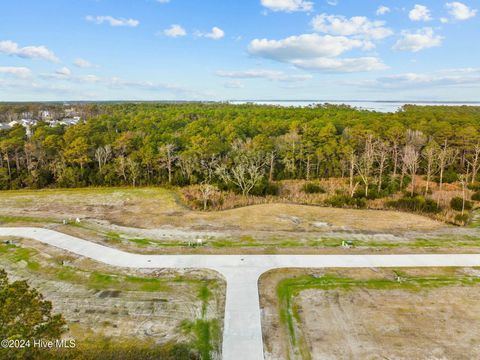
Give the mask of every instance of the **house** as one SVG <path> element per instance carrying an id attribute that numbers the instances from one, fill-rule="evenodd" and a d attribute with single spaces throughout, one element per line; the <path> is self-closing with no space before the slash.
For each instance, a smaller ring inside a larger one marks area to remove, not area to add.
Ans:
<path id="1" fill-rule="evenodd" d="M 52 119 L 52 115 L 50 111 L 46 110 L 44 110 L 40 112 L 40 118 L 45 121 L 51 120 Z"/>
<path id="2" fill-rule="evenodd" d="M 74 118 L 65 118 L 59 122 L 61 124 L 67 126 L 77 125 L 79 121 L 79 117 L 78 119 Z"/>

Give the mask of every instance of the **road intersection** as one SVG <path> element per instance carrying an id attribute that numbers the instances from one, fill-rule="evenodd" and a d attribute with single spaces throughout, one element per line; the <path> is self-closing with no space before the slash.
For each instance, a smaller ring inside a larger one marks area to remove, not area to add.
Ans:
<path id="1" fill-rule="evenodd" d="M 227 286 L 222 354 L 224 360 L 264 360 L 258 285 L 259 276 L 268 271 L 283 268 L 371 268 L 396 267 L 480 267 L 480 254 L 437 254 L 399 255 L 143 255 L 130 253 L 47 229 L 26 227 L 20 228 L 0 228 L 0 236 L 7 237 L 9 236 L 32 239 L 109 265 L 129 268 L 210 269 L 218 272 L 224 277 Z"/>

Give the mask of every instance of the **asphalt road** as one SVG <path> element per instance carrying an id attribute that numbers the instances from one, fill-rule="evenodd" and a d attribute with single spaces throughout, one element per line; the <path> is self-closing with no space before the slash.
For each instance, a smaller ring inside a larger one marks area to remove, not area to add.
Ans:
<path id="1" fill-rule="evenodd" d="M 480 255 L 472 254 L 464 254 L 376 255 L 218 255 L 139 255 L 125 252 L 50 230 L 38 228 L 0 228 L 0 236 L 13 236 L 33 239 L 52 246 L 113 266 L 135 268 L 202 268 L 214 270 L 222 274 L 226 281 L 227 287 L 224 330 L 222 351 L 224 360 L 264 360 L 258 288 L 258 280 L 261 274 L 273 269 L 284 268 L 357 268 L 384 267 L 480 267 Z"/>

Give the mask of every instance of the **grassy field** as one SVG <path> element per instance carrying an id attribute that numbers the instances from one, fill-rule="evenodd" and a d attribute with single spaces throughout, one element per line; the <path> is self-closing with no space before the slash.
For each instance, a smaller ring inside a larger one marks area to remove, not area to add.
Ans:
<path id="1" fill-rule="evenodd" d="M 474 358 L 480 349 L 468 349 L 469 345 L 480 332 L 480 327 L 464 328 L 465 320 L 474 323 L 479 320 L 479 306 L 471 304 L 477 301 L 480 282 L 480 271 L 475 269 L 449 269 L 445 269 L 339 270 L 323 272 L 307 271 L 280 271 L 265 275 L 260 286 L 270 287 L 271 294 L 264 290 L 263 305 L 276 308 L 282 334 L 272 334 L 271 329 L 275 329 L 276 322 L 267 318 L 264 329 L 267 333 L 267 359 L 279 357 L 278 349 L 283 347 L 282 356 L 291 359 L 335 358 L 339 359 L 362 358 L 368 354 L 376 354 L 374 358 L 409 358 L 413 355 L 421 358 L 435 344 L 447 358 L 457 358 L 458 354 L 463 354 L 461 358 Z M 409 351 L 407 343 L 411 337 L 417 337 L 417 342 Z M 415 354 L 414 349 L 421 348 L 423 343 L 431 341 Z M 453 345 L 457 342 L 462 342 L 456 351 Z M 456 334 L 457 338 L 448 338 L 448 333 Z M 270 303 L 264 299 L 270 297 Z"/>

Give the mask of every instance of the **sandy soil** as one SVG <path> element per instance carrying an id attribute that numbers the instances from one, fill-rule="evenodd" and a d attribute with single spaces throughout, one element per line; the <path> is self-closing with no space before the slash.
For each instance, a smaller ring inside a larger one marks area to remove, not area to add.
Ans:
<path id="1" fill-rule="evenodd" d="M 299 327 L 311 359 L 403 359 L 407 360 L 424 359 L 448 359 L 455 360 L 480 359 L 480 288 L 476 286 L 460 286 L 456 285 L 436 288 L 427 288 L 417 291 L 398 289 L 383 290 L 360 287 L 350 290 L 336 289 L 328 290 L 310 289 L 302 291 L 293 301 L 299 312 Z M 293 271 L 272 272 L 263 278 L 260 286 L 263 311 L 263 326 L 267 359 L 286 359 L 289 347 L 289 339 L 285 327 L 279 322 L 278 307 L 275 292 L 275 285 L 282 278 L 311 272 Z M 344 270 L 335 271 L 337 275 L 373 279 L 393 276 L 391 270 L 363 269 L 354 271 Z M 434 276 L 451 274 L 452 269 L 410 269 L 410 275 L 423 276 Z M 460 273 L 480 276 L 480 271 L 473 269 L 461 269 Z M 301 359 L 298 354 L 290 357 Z"/>
<path id="2" fill-rule="evenodd" d="M 198 295 L 200 286 L 208 281 L 211 285 L 212 296 L 207 305 L 207 319 L 219 319 L 219 325 L 223 324 L 225 284 L 216 273 L 204 270 L 131 270 L 116 268 L 101 264 L 92 261 L 34 241 L 19 239 L 14 240 L 18 245 L 34 251 L 24 260 L 14 255 L 15 248 L 6 248 L 3 244 L 4 239 L 0 239 L 0 267 L 6 270 L 11 280 L 26 279 L 30 285 L 38 289 L 53 305 L 54 312 L 63 313 L 69 328 L 68 335 L 80 341 L 98 336 L 147 340 L 152 340 L 160 344 L 178 341 L 192 341 L 178 329 L 183 321 L 194 321 L 201 318 L 202 302 Z M 107 284 L 94 287 L 88 282 L 88 278 L 96 274 L 107 274 L 116 276 L 159 279 L 164 285 L 159 291 L 146 291 L 141 289 L 142 281 L 138 283 L 139 289 L 133 290 L 123 286 L 111 286 Z M 38 264 L 33 268 L 29 262 Z"/>

